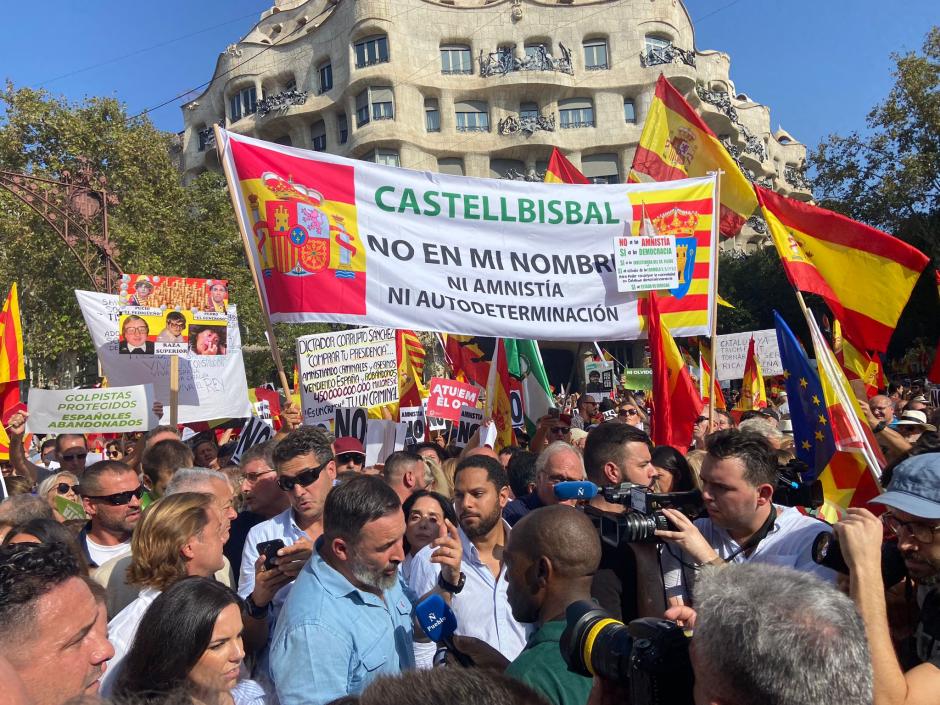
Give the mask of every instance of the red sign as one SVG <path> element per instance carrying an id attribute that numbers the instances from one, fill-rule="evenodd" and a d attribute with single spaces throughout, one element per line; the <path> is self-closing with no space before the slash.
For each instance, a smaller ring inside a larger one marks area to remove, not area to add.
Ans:
<path id="1" fill-rule="evenodd" d="M 446 419 L 456 422 L 460 419 L 461 409 L 465 406 L 475 407 L 479 394 L 479 390 L 475 385 L 442 378 L 432 378 L 429 384 L 429 394 L 427 406 L 427 414 L 431 417 Z"/>

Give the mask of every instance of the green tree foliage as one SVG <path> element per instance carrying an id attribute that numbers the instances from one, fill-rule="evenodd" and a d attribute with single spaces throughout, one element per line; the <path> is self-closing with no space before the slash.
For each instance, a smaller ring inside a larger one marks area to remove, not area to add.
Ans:
<path id="1" fill-rule="evenodd" d="M 174 135 L 158 131 L 146 118 L 128 119 L 123 105 L 113 99 L 91 98 L 74 105 L 43 92 L 7 86 L 0 96 L 4 114 L 0 124 L 0 168 L 60 180 L 65 169 L 75 171 L 82 156 L 107 180 L 108 187 L 121 200 L 109 210 L 110 239 L 118 248 L 117 260 L 124 271 L 195 277 L 217 277 L 229 279 L 231 300 L 238 305 L 250 385 L 276 379 L 267 347 L 257 295 L 254 290 L 224 178 L 218 173 L 204 173 L 186 188 L 170 156 Z M 27 356 L 51 384 L 73 382 L 63 371 L 63 361 L 88 371 L 73 381 L 92 382 L 95 374 L 94 353 L 73 290 L 94 288 L 85 272 L 51 228 L 33 211 L 4 190 L 0 192 L 0 291 L 5 293 L 14 280 L 19 284 Z M 326 326 L 278 326 L 277 337 L 290 376 L 294 337 Z"/>

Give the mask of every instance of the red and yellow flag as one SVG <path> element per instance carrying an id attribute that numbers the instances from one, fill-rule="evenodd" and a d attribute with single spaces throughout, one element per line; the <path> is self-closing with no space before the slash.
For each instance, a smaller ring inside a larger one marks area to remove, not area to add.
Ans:
<path id="1" fill-rule="evenodd" d="M 515 445 L 515 435 L 512 423 L 512 414 L 510 397 L 511 379 L 508 367 L 508 362 L 503 339 L 499 337 L 496 341 L 492 359 L 489 364 L 489 371 L 487 383 L 486 415 L 492 417 L 497 429 L 497 437 L 494 450 L 499 450 L 504 447 Z"/>
<path id="2" fill-rule="evenodd" d="M 921 273 L 929 260 L 919 250 L 883 232 L 833 212 L 784 197 L 761 187 L 756 187 L 758 198 L 777 250 L 791 284 L 799 290 L 821 296 L 842 324 L 844 334 L 857 348 L 884 352 L 899 318 Z"/>
<path id="3" fill-rule="evenodd" d="M 544 183 L 588 184 L 591 183 L 557 148 L 553 148 L 544 179 Z"/>
<path id="4" fill-rule="evenodd" d="M 703 343 L 699 350 L 700 388 L 700 394 L 704 404 L 710 404 L 714 398 L 713 408 L 723 410 L 727 408 L 727 404 L 717 380 L 712 377 L 712 372 L 707 359 L 710 359 L 709 350 Z M 711 386 L 712 393 L 708 392 Z"/>
<path id="5" fill-rule="evenodd" d="M 755 341 L 752 336 L 749 343 L 742 383 L 740 399 L 735 407 L 735 411 L 742 411 L 762 409 L 767 407 L 766 391 L 762 372 L 755 348 Z"/>
<path id="6" fill-rule="evenodd" d="M 880 386 L 882 372 L 879 363 L 864 351 L 857 348 L 848 340 L 843 337 L 841 331 L 841 325 L 837 318 L 833 326 L 833 350 L 840 365 L 848 380 L 860 380 L 864 385 L 866 394 L 869 398 L 877 394 Z"/>
<path id="7" fill-rule="evenodd" d="M 398 330 L 396 336 L 399 382 L 399 397 L 401 406 L 420 406 L 423 398 L 427 397 L 428 393 L 423 383 L 423 375 L 425 359 L 425 350 L 418 336 L 412 330 Z"/>
<path id="8" fill-rule="evenodd" d="M 670 82 L 661 74 L 636 151 L 629 177 L 630 182 L 665 181 L 705 175 L 718 170 L 724 171 L 721 183 L 720 233 L 730 237 L 736 235 L 758 205 L 751 185 L 715 134 Z"/>
<path id="9" fill-rule="evenodd" d="M 690 373 L 667 326 L 660 316 L 658 297 L 655 292 L 650 292 L 648 297 L 647 326 L 653 376 L 653 403 L 652 438 L 654 445 L 670 445 L 684 454 L 692 443 L 694 423 L 704 406 Z"/>
<path id="10" fill-rule="evenodd" d="M 19 381 L 25 378 L 25 361 L 17 285 L 13 283 L 7 298 L 0 313 L 0 416 L 4 416 L 8 410 L 20 403 Z M 9 437 L 0 423 L 0 460 L 9 460 Z"/>

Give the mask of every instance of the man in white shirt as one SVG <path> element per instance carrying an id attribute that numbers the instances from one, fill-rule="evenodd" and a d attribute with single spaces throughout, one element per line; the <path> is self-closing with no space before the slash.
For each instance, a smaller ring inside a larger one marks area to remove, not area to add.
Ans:
<path id="1" fill-rule="evenodd" d="M 458 532 L 462 549 L 461 578 L 456 585 L 442 579 L 439 559 L 432 563 L 432 554 L 441 549 L 433 543 L 417 553 L 413 561 L 410 587 L 415 595 L 421 596 L 436 588 L 451 593 L 450 603 L 457 617 L 457 634 L 474 637 L 485 642 L 513 661 L 524 648 L 532 626 L 519 623 L 514 619 L 507 597 L 506 567 L 502 555 L 512 529 L 502 518 L 502 511 L 509 499 L 509 486 L 506 472 L 497 459 L 482 455 L 474 455 L 460 461 L 455 470 L 455 506 L 459 523 Z M 435 649 L 417 645 L 416 656 L 419 667 L 428 667 Z"/>
<path id="2" fill-rule="evenodd" d="M 130 466 L 118 461 L 99 461 L 86 469 L 80 480 L 80 491 L 84 508 L 90 520 L 80 535 L 80 542 L 92 567 L 96 567 L 129 552 L 132 531 L 141 517 L 141 507 L 140 500 L 145 490 L 136 472 Z"/>
<path id="3" fill-rule="evenodd" d="M 678 510 L 662 510 L 676 530 L 655 532 L 666 544 L 662 557 L 663 576 L 669 605 L 688 604 L 694 585 L 694 575 L 701 566 L 753 561 L 770 563 L 812 573 L 825 580 L 835 582 L 835 572 L 812 561 L 813 540 L 821 533 L 832 530 L 828 524 L 803 515 L 793 508 L 774 505 L 772 499 L 778 476 L 777 462 L 770 445 L 760 434 L 731 429 L 711 434 L 707 454 L 701 470 L 702 494 L 708 517 L 692 521 Z"/>

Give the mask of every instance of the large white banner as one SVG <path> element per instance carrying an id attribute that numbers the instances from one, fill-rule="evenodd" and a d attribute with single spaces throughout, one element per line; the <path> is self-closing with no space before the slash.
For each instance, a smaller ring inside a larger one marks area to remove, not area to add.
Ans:
<path id="1" fill-rule="evenodd" d="M 152 390 L 149 384 L 136 386 L 62 390 L 30 389 L 28 398 L 29 414 L 26 427 L 29 432 L 43 434 L 123 432 L 137 432 L 146 431 L 156 425 L 156 419 L 152 412 Z"/>
<path id="2" fill-rule="evenodd" d="M 355 408 L 376 406 L 397 401 L 399 396 L 396 350 L 396 331 L 392 328 L 366 328 L 314 334 L 298 338 L 296 343 L 298 368 L 304 423 L 308 425 L 327 425 L 333 418 L 337 407 Z"/>
<path id="3" fill-rule="evenodd" d="M 179 370 L 179 396 L 178 421 L 182 423 L 228 418 L 240 418 L 252 416 L 252 410 L 247 391 L 247 385 L 235 308 L 231 306 L 227 328 L 228 354 L 221 356 L 204 356 L 180 357 Z M 152 384 L 154 399 L 164 405 L 164 420 L 169 419 L 169 378 L 170 358 L 166 356 L 120 354 L 117 327 L 119 316 L 118 296 L 77 290 L 76 296 L 101 364 L 102 370 L 112 386 L 128 386 L 143 384 Z"/>
<path id="4" fill-rule="evenodd" d="M 775 329 L 763 330 L 717 336 L 716 361 L 716 379 L 724 381 L 742 379 L 744 371 L 749 343 L 752 336 L 755 340 L 755 350 L 764 376 L 775 376 L 783 373 L 783 366 L 781 361 Z"/>
<path id="5" fill-rule="evenodd" d="M 644 209 L 660 237 L 669 240 L 675 254 L 679 286 L 662 293 L 661 311 L 674 336 L 708 335 L 716 257 L 714 176 L 662 183 L 577 186 L 462 177 L 390 167 L 272 144 L 222 131 L 224 164 L 238 207 L 240 226 L 253 245 L 252 253 L 273 321 L 314 321 L 443 331 L 462 334 L 557 340 L 633 339 L 644 337 L 639 312 L 639 292 L 618 292 L 614 237 L 637 232 Z"/>

